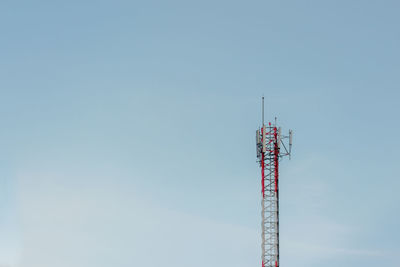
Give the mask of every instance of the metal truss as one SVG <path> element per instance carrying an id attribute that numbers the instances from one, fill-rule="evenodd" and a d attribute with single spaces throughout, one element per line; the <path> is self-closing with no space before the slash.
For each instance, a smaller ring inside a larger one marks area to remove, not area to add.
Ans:
<path id="1" fill-rule="evenodd" d="M 290 129 L 288 137 L 281 134 L 281 128 L 276 127 L 276 123 L 272 126 L 270 122 L 267 127 L 264 123 L 260 130 L 257 130 L 256 136 L 257 146 L 257 156 L 261 169 L 261 178 L 262 198 L 261 202 L 262 210 L 261 214 L 262 218 L 262 241 L 261 245 L 262 249 L 262 267 L 279 267 L 279 162 L 281 157 L 286 156 L 290 156 L 292 143 L 292 132 Z M 286 138 L 289 139 L 288 151 L 282 140 Z"/>

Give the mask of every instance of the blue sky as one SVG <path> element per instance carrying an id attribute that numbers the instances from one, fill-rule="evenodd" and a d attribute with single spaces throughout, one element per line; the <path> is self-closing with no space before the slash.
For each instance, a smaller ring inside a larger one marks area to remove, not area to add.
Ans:
<path id="1" fill-rule="evenodd" d="M 399 266 L 399 178 L 399 107 L 400 61 L 399 2 L 391 1 L 150 1 L 3 1 L 0 5 L 0 128 L 0 266 L 38 267 L 103 266 L 192 266 L 260 266 L 260 176 L 255 153 L 255 130 L 261 124 L 260 101 L 263 94 L 266 98 L 266 117 L 271 120 L 276 116 L 284 130 L 293 129 L 295 134 L 292 160 L 281 164 L 281 264 L 285 266 Z"/>

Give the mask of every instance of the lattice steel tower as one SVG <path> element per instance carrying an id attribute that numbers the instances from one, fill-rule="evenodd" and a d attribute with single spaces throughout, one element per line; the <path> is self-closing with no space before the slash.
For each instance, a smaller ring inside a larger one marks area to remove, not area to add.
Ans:
<path id="1" fill-rule="evenodd" d="M 261 168 L 261 191 L 262 199 L 261 203 L 262 207 L 262 267 L 276 267 L 280 266 L 279 261 L 279 162 L 282 157 L 291 155 L 292 139 L 292 129 L 287 136 L 282 135 L 281 127 L 277 127 L 276 118 L 274 124 L 268 123 L 268 125 L 264 124 L 264 96 L 262 99 L 262 127 L 256 131 L 257 158 Z M 285 142 L 288 138 L 288 144 L 285 145 Z"/>

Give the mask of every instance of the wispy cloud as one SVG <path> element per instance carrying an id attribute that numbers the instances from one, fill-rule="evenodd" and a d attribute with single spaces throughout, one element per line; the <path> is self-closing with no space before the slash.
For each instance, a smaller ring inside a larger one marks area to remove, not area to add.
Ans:
<path id="1" fill-rule="evenodd" d="M 285 255 L 282 260 L 290 266 L 317 266 L 331 262 L 334 267 L 334 260 L 343 259 L 351 259 L 359 263 L 368 258 L 372 262 L 379 260 L 388 263 L 394 254 L 387 251 L 380 244 L 370 244 L 362 241 L 375 227 L 367 222 L 358 225 L 350 218 L 346 219 L 349 211 L 347 207 L 343 207 L 341 199 L 347 197 L 341 192 L 334 189 L 340 188 L 340 180 L 351 179 L 337 169 L 338 163 L 335 159 L 328 159 L 320 155 L 311 155 L 299 161 L 286 170 L 284 177 L 290 177 L 290 181 L 282 179 L 281 183 L 284 189 L 281 193 L 291 197 L 282 198 L 281 204 L 282 208 L 281 233 L 281 250 Z M 352 205 L 351 200 L 347 198 L 347 202 Z"/>
<path id="2" fill-rule="evenodd" d="M 118 266 L 214 266 L 245 266 L 252 262 L 255 266 L 259 262 L 258 233 L 252 229 L 232 224 L 228 224 L 185 213 L 161 206 L 153 200 L 156 196 L 140 194 L 134 190 L 114 183 L 102 182 L 96 186 L 77 186 L 72 183 L 59 186 L 58 181 L 71 179 L 71 177 L 55 174 L 26 174 L 20 177 L 20 201 L 24 216 L 23 240 L 24 244 L 21 267 L 33 267 L 108 266 L 112 264 Z M 73 177 L 75 181 L 88 177 Z"/>

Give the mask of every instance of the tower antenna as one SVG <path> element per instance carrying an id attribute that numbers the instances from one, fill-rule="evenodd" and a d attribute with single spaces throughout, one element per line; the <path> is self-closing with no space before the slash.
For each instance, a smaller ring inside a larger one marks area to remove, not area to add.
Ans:
<path id="1" fill-rule="evenodd" d="M 264 125 L 264 96 L 262 96 L 262 125 Z"/>

